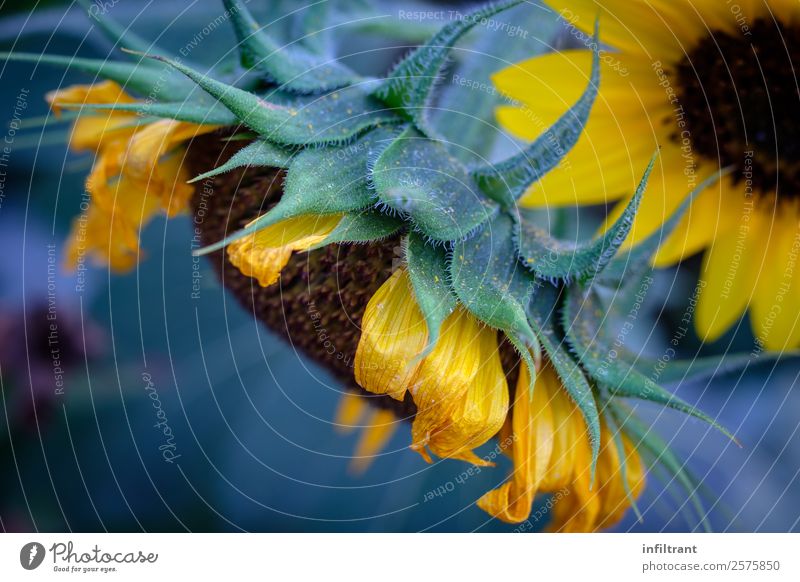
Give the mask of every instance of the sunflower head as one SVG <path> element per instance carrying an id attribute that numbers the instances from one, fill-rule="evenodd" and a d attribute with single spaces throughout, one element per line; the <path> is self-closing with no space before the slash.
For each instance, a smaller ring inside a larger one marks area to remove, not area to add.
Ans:
<path id="1" fill-rule="evenodd" d="M 517 201 L 561 162 L 581 136 L 601 84 L 599 51 L 593 50 L 581 92 L 537 141 L 500 163 L 465 163 L 457 145 L 443 139 L 429 119 L 431 101 L 451 49 L 468 31 L 486 19 L 523 2 L 510 0 L 479 8 L 450 23 L 396 65 L 384 79 L 365 78 L 310 46 L 280 44 L 259 27 L 242 1 L 226 0 L 224 9 L 237 34 L 239 60 L 205 75 L 186 62 L 120 38 L 136 61 L 120 66 L 81 61 L 80 67 L 127 86 L 103 85 L 50 97 L 55 108 L 80 107 L 95 112 L 94 126 L 76 127 L 74 146 L 92 147 L 100 153 L 89 183 L 103 236 L 97 235 L 95 249 L 115 266 L 118 252 L 130 260 L 142 222 L 160 210 L 172 215 L 186 206 L 185 182 L 213 182 L 244 169 L 269 177 L 269 185 L 240 218 L 248 218 L 242 228 L 213 230 L 219 237 L 197 254 L 226 250 L 227 265 L 249 283 L 236 291 L 267 320 L 306 335 L 320 335 L 317 321 L 349 323 L 349 328 L 325 326 L 353 348 L 335 354 L 338 369 L 349 369 L 355 383 L 368 393 L 406 404 L 413 420 L 411 448 L 430 463 L 433 455 L 489 466 L 493 462 L 474 451 L 495 436 L 515 465 L 508 482 L 479 501 L 480 508 L 511 523 L 526 520 L 535 494 L 563 495 L 554 528 L 591 531 L 615 523 L 641 492 L 645 464 L 662 463 L 694 497 L 696 487 L 664 443 L 645 430 L 622 399 L 648 400 L 717 423 L 664 389 L 634 365 L 637 358 L 614 347 L 615 330 L 606 324 L 607 315 L 620 307 L 606 301 L 609 288 L 626 303 L 641 286 L 658 241 L 653 240 L 621 253 L 656 158 L 643 165 L 637 190 L 606 232 L 591 240 L 568 244 L 552 237 Z M 207 167 L 191 181 L 178 161 L 189 140 L 222 140 L 211 132 L 224 125 L 243 146 L 216 167 Z M 371 454 L 387 436 L 386 412 L 374 415 L 359 456 Z M 284 296 L 275 291 L 276 282 L 306 301 L 303 318 L 279 316 Z M 362 414 L 349 398 L 340 411 L 343 426 Z M 335 300 L 350 313 L 344 318 L 328 310 Z M 310 293 L 326 299 L 308 307 Z"/>

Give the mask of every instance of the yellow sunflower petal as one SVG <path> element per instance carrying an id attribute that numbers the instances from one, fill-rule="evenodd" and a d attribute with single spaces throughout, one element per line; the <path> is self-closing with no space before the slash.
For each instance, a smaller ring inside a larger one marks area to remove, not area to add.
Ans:
<path id="1" fill-rule="evenodd" d="M 356 447 L 351 465 L 351 469 L 356 473 L 363 473 L 373 461 L 376 455 L 380 453 L 389 441 L 396 430 L 399 422 L 391 411 L 383 409 L 377 409 L 371 415 Z"/>
<path id="2" fill-rule="evenodd" d="M 409 386 L 409 390 L 419 410 L 424 410 L 430 407 L 437 409 L 442 416 L 457 406 L 477 374 L 481 360 L 480 339 L 482 326 L 474 316 L 460 306 L 443 321 L 440 337 L 435 347 L 429 355 L 424 358 Z"/>
<path id="3" fill-rule="evenodd" d="M 367 304 L 362 323 L 362 330 L 354 362 L 356 382 L 365 389 L 376 394 L 386 394 L 398 400 L 402 400 L 421 363 L 414 359 L 425 347 L 428 337 L 427 325 L 415 300 L 407 272 L 399 268 L 378 290 Z"/>
<path id="4" fill-rule="evenodd" d="M 293 251 L 305 250 L 328 237 L 342 218 L 340 214 L 323 216 L 315 215 L 306 215 L 288 219 L 262 229 L 230 244 L 227 249 L 229 261 L 245 275 L 256 278 L 261 286 L 267 287 L 275 283 L 278 279 L 283 268 L 288 262 Z"/>
<path id="5" fill-rule="evenodd" d="M 420 409 L 414 420 L 412 428 L 412 448 L 419 450 L 427 446 L 434 454 L 444 458 L 456 458 L 484 466 L 494 464 L 476 456 L 471 450 L 482 445 L 498 432 L 503 425 L 508 411 L 508 387 L 498 350 L 496 331 L 483 327 L 479 333 L 480 367 L 461 398 L 453 408 L 444 405 L 444 413 L 436 404 Z"/>
<path id="6" fill-rule="evenodd" d="M 546 0 L 566 21 L 590 35 L 594 28 L 595 20 L 599 18 L 601 41 L 623 51 L 645 53 L 654 58 L 674 60 L 682 57 L 685 45 L 690 44 L 704 33 L 709 25 L 715 28 L 729 24 L 719 6 L 725 3 L 711 1 L 693 4 L 688 0 Z"/>
<path id="7" fill-rule="evenodd" d="M 769 215 L 754 208 L 752 199 L 740 206 L 739 222 L 735 230 L 726 236 L 717 238 L 710 249 L 705 253 L 699 287 L 700 291 L 695 317 L 695 327 L 700 338 L 710 342 L 717 339 L 733 324 L 739 319 L 751 298 L 752 292 L 760 270 L 764 255 L 763 226 L 768 225 Z"/>
<path id="8" fill-rule="evenodd" d="M 560 390 L 558 383 L 547 365 L 537 376 L 532 399 L 528 392 L 529 379 L 526 366 L 521 366 L 512 415 L 511 454 L 514 466 L 513 472 L 509 480 L 496 489 L 485 494 L 478 500 L 477 505 L 492 516 L 509 523 L 518 523 L 528 518 L 535 495 L 548 470 L 554 448 L 554 419 L 550 404 L 553 390 Z"/>
<path id="9" fill-rule="evenodd" d="M 99 104 L 117 104 L 132 103 L 137 101 L 125 92 L 120 85 L 113 81 L 107 80 L 98 83 L 86 85 L 72 85 L 68 87 L 48 92 L 45 98 L 56 115 L 60 114 L 65 105 Z M 131 115 L 129 112 L 124 115 Z"/>
<path id="10" fill-rule="evenodd" d="M 551 371 L 551 390 L 550 405 L 553 417 L 553 448 L 549 464 L 540 484 L 541 491 L 553 493 L 563 492 L 572 484 L 576 463 L 577 452 L 579 440 L 588 442 L 585 425 L 581 416 L 572 400 L 568 396 L 555 372 Z"/>
<path id="11" fill-rule="evenodd" d="M 753 331 L 766 349 L 780 351 L 792 348 L 800 344 L 800 265 L 798 261 L 800 254 L 800 211 L 796 202 L 780 204 L 770 231 L 765 231 L 762 237 L 769 241 L 766 251 L 766 260 L 757 282 L 750 314 Z"/>
<path id="12" fill-rule="evenodd" d="M 614 471 L 606 474 L 606 465 L 610 464 L 605 462 L 602 475 L 598 464 L 598 493 L 602 499 L 600 510 L 596 520 L 595 531 L 607 529 L 620 521 L 630 506 L 631 502 L 629 495 L 636 499 L 641 495 L 645 485 L 645 465 L 632 442 L 626 436 L 622 435 L 623 452 L 625 456 L 625 473 L 624 477 L 628 484 L 624 483 L 618 456 L 619 452 L 615 444 L 611 443 L 613 450 L 614 459 L 610 466 L 618 468 Z"/>
<path id="13" fill-rule="evenodd" d="M 70 138 L 70 145 L 74 150 L 97 149 L 110 140 L 125 140 L 135 132 L 138 119 L 135 113 L 108 111 L 87 111 L 82 113 L 74 123 Z M 122 104 L 135 102 L 134 98 L 130 96 L 114 81 L 104 81 L 90 85 L 75 85 L 62 89 L 49 92 L 45 97 L 54 113 L 58 116 L 66 105 L 81 105 L 89 103 L 104 104 Z"/>
<path id="14" fill-rule="evenodd" d="M 345 434 L 353 431 L 361 420 L 369 405 L 367 404 L 366 399 L 351 392 L 343 392 L 336 413 L 334 421 L 336 430 Z"/>
<path id="15" fill-rule="evenodd" d="M 176 145 L 197 136 L 216 130 L 218 126 L 210 125 L 201 125 L 167 119 L 163 119 L 149 124 L 135 134 L 129 144 L 124 171 L 140 179 L 146 179 L 158 164 L 160 159 Z"/>
<path id="16" fill-rule="evenodd" d="M 136 230 L 124 221 L 113 218 L 96 205 L 91 205 L 86 213 L 74 219 L 65 254 L 65 267 L 72 270 L 89 258 L 99 264 L 108 266 L 115 271 L 122 272 L 128 271 L 136 265 L 138 258 L 138 238 Z"/>

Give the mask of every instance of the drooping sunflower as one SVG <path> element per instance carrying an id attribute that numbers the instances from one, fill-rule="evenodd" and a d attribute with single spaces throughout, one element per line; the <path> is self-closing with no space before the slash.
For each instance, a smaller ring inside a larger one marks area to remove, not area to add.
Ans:
<path id="1" fill-rule="evenodd" d="M 356 455 L 361 469 L 387 440 L 398 418 L 412 421 L 410 448 L 430 463 L 435 456 L 491 467 L 494 457 L 480 455 L 479 448 L 491 440 L 514 461 L 507 483 L 476 501 L 487 513 L 510 523 L 526 521 L 536 494 L 552 494 L 556 499 L 549 526 L 557 531 L 593 531 L 614 525 L 642 492 L 646 468 L 661 463 L 696 504 L 697 485 L 668 447 L 624 404 L 625 399 L 646 400 L 718 424 L 664 389 L 635 365 L 637 359 L 613 347 L 614 327 L 606 324 L 638 285 L 656 248 L 651 240 L 619 255 L 643 196 L 655 159 L 643 162 L 636 193 L 606 234 L 570 246 L 557 241 L 517 204 L 519 197 L 556 167 L 579 139 L 600 86 L 600 51 L 593 51 L 583 92 L 551 124 L 547 137 L 500 163 L 463 162 L 429 117 L 429 103 L 452 46 L 478 23 L 524 2 L 510 0 L 478 9 L 444 26 L 430 41 L 414 50 L 383 79 L 364 78 L 311 45 L 281 45 L 260 28 L 242 1 L 225 0 L 225 13 L 237 33 L 240 60 L 206 74 L 149 46 L 128 65 L 81 61 L 81 67 L 109 80 L 134 79 L 133 87 L 100 84 L 52 96 L 54 107 L 80 108 L 72 145 L 85 143 L 101 152 L 90 179 L 93 207 L 102 209 L 93 248 L 115 268 L 132 264 L 116 259 L 118 219 L 129 229 L 119 245 L 129 262 L 136 240 L 133 236 L 153 211 L 192 208 L 204 244 L 223 283 L 254 315 L 337 375 L 349 391 L 376 408 L 365 422 L 365 408 L 347 394 L 336 417 L 344 431 L 360 424 L 366 428 Z M 687 366 L 675 361 L 660 377 L 687 378 Z M 122 46 L 143 47 L 116 34 L 122 28 L 107 22 L 105 27 Z M 615 288 L 616 304 L 606 304 L 602 289 Z M 51 63 L 73 66 L 73 60 L 52 58 Z M 324 28 L 324 15 L 307 20 Z M 715 367 L 697 364 L 706 373 Z"/>
<path id="2" fill-rule="evenodd" d="M 773 351 L 800 347 L 800 269 L 796 268 L 800 245 L 800 124 L 796 113 L 799 100 L 795 69 L 800 60 L 800 4 L 793 0 L 751 0 L 732 2 L 709 0 L 545 0 L 572 28 L 575 48 L 531 59 L 500 71 L 494 78 L 497 87 L 516 102 L 499 108 L 498 121 L 519 138 L 536 139 L 558 114 L 559 107 L 577 98 L 592 52 L 590 31 L 598 17 L 604 41 L 601 90 L 583 135 L 559 168 L 529 188 L 520 202 L 527 207 L 621 202 L 608 219 L 612 222 L 623 210 L 638 181 L 636 173 L 655 147 L 663 148 L 627 245 L 633 245 L 658 231 L 693 190 L 697 196 L 671 235 L 662 232 L 662 244 L 652 263 L 664 267 L 702 251 L 703 260 L 695 325 L 699 337 L 712 342 L 737 323 L 749 305 L 750 324 L 759 344 Z M 721 168 L 728 172 L 717 180 L 712 179 Z"/>

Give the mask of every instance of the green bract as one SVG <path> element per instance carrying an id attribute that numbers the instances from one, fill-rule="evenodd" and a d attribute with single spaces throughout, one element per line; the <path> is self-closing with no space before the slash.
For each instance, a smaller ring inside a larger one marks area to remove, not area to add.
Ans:
<path id="1" fill-rule="evenodd" d="M 453 145 L 440 138 L 426 115 L 439 77 L 455 43 L 485 18 L 524 3 L 514 0 L 488 5 L 447 24 L 427 43 L 415 49 L 383 79 L 365 79 L 328 55 L 320 42 L 287 44 L 272 38 L 254 20 L 243 1 L 223 1 L 238 40 L 239 60 L 205 73 L 127 34 L 115 23 L 100 19 L 99 25 L 134 58 L 125 63 L 13 54 L 4 58 L 66 66 L 118 82 L 139 96 L 155 95 L 155 100 L 117 106 L 85 104 L 84 108 L 129 110 L 153 117 L 235 126 L 244 125 L 254 134 L 253 142 L 224 163 L 194 179 L 204 179 L 244 165 L 287 168 L 283 197 L 277 205 L 246 228 L 198 252 L 204 255 L 281 220 L 302 215 L 344 214 L 339 226 L 317 248 L 330 244 L 367 243 L 403 232 L 405 259 L 415 295 L 429 329 L 429 343 L 422 356 L 435 347 L 443 320 L 460 304 L 483 323 L 504 333 L 530 369 L 532 386 L 544 352 L 585 419 L 596 461 L 603 417 L 607 427 L 618 427 L 695 496 L 696 488 L 666 444 L 652 436 L 623 403 L 624 399 L 646 400 L 674 408 L 719 427 L 717 422 L 662 388 L 642 370 L 637 358 L 617 347 L 605 319 L 616 317 L 614 308 L 600 301 L 603 288 L 627 297 L 623 290 L 647 271 L 658 241 L 647 241 L 631 251 L 619 253 L 641 202 L 654 161 L 641 170 L 644 177 L 623 214 L 603 236 L 579 244 L 559 241 L 533 223 L 515 205 L 520 196 L 561 161 L 579 139 L 601 84 L 599 55 L 595 52 L 584 95 L 542 136 L 517 155 L 490 165 L 469 166 Z M 667 382 L 691 377 L 691 367 L 674 361 L 661 372 Z M 300 24 L 324 29 L 325 13 L 311 10 Z M 721 369 L 708 360 L 698 367 L 705 376 Z M 666 226 L 672 229 L 689 200 Z"/>

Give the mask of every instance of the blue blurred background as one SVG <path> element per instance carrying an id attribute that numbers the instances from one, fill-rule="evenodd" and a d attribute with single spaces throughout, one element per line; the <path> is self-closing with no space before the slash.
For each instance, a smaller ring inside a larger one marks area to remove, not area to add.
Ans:
<path id="1" fill-rule="evenodd" d="M 0 132 L 11 141 L 0 190 L 0 355 L 0 528 L 4 531 L 474 531 L 514 531 L 514 527 L 490 519 L 473 505 L 475 500 L 506 477 L 510 464 L 504 459 L 426 503 L 426 494 L 455 481 L 468 466 L 453 460 L 427 465 L 408 448 L 410 427 L 401 425 L 387 448 L 361 476 L 348 470 L 357 435 L 340 435 L 331 425 L 342 388 L 331 376 L 254 322 L 222 289 L 209 267 L 190 256 L 192 231 L 189 218 L 153 222 L 142 235 L 146 257 L 135 272 L 118 277 L 103 269 L 89 270 L 83 283 L 61 269 L 63 243 L 78 206 L 92 156 L 71 154 L 66 147 L 68 124 L 37 121 L 48 112 L 42 96 L 49 90 L 89 79 L 44 66 L 3 63 L 0 72 Z M 639 409 L 652 420 L 720 501 L 707 503 L 712 524 L 721 531 L 787 531 L 800 529 L 800 461 L 798 369 L 796 362 L 755 366 L 746 373 L 674 388 L 732 429 L 744 444 L 739 448 L 702 424 L 676 414 Z M 1 50 L 106 57 L 113 50 L 75 5 L 53 1 L 39 3 L 32 13 L 29 2 L 3 3 L 0 33 Z M 177 50 L 222 11 L 220 2 L 118 0 L 106 4 L 113 17 L 165 47 Z M 436 22 L 397 23 L 398 3 L 354 2 L 341 5 L 387 15 L 388 25 L 348 35 L 339 52 L 349 54 L 370 48 L 388 47 L 358 65 L 379 74 L 404 52 L 390 47 L 423 39 Z M 683 270 L 658 273 L 657 285 L 671 294 L 665 301 L 647 305 L 647 315 L 659 328 L 643 349 L 657 355 L 686 309 L 697 265 L 690 261 Z M 644 519 L 641 524 L 629 515 L 616 531 L 686 531 L 698 525 L 681 514 L 686 501 L 653 476 L 640 504 Z M 539 6 L 527 38 L 492 47 L 510 61 L 559 46 L 565 35 L 554 17 Z M 694 337 L 682 342 L 683 356 L 752 349 L 753 342 L 745 325 L 713 345 L 702 348 Z M 192 59 L 212 63 L 235 45 L 231 32 L 223 25 L 193 52 Z M 172 433 L 172 463 L 162 456 L 164 439 L 153 404 L 154 392 Z M 463 9 L 467 4 L 403 4 L 408 9 Z M 58 348 L 63 387 L 54 374 L 52 348 Z M 199 300 L 190 300 L 196 268 L 202 285 Z M 56 344 L 52 342 L 48 311 L 57 310 Z M 26 129 L 15 129 L 14 108 L 21 112 Z"/>

